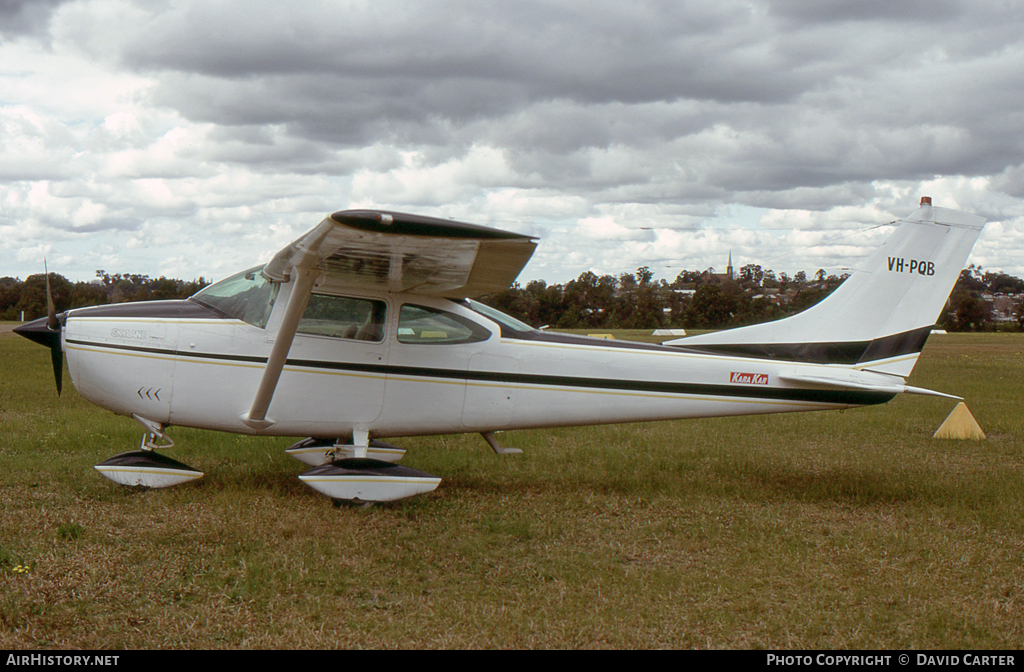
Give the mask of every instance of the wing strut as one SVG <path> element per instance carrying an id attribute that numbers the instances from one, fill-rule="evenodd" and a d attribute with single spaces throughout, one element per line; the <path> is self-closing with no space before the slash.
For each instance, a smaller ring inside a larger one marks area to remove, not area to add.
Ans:
<path id="1" fill-rule="evenodd" d="M 289 300 L 262 378 L 250 411 L 242 415 L 243 423 L 256 430 L 264 429 L 273 425 L 275 421 L 266 419 L 267 411 L 271 402 L 299 323 L 307 305 L 315 280 L 320 273 L 314 268 L 302 269 L 296 267 L 290 275 L 294 285 Z"/>

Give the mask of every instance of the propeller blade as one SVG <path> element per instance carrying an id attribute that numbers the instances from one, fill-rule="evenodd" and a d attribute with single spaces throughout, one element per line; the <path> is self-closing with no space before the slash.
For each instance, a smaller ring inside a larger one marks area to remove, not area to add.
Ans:
<path id="1" fill-rule="evenodd" d="M 63 354 L 61 345 L 62 327 L 61 321 L 56 312 L 52 294 L 48 269 L 44 258 L 44 266 L 47 309 L 47 317 L 34 320 L 16 327 L 13 331 L 19 335 L 50 348 L 52 364 L 58 395 L 62 393 L 63 361 Z"/>
<path id="2" fill-rule="evenodd" d="M 60 396 L 62 391 L 63 356 L 63 355 L 58 338 L 58 342 L 55 347 L 51 347 L 51 358 L 58 396 Z"/>
<path id="3" fill-rule="evenodd" d="M 53 301 L 48 270 L 44 257 L 44 269 L 47 304 L 47 326 L 52 330 L 58 330 L 60 326 L 56 315 L 55 306 Z"/>
<path id="4" fill-rule="evenodd" d="M 50 328 L 48 324 L 49 318 L 40 318 L 14 328 L 14 333 L 40 344 L 50 348 L 54 372 L 59 396 L 62 390 L 63 354 L 61 347 L 61 331 L 59 318 L 56 318 L 59 326 L 56 330 Z"/>

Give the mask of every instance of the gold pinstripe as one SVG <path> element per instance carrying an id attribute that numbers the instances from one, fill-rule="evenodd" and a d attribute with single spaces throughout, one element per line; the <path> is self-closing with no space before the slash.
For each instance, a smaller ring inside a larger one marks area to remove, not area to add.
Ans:
<path id="1" fill-rule="evenodd" d="M 203 476 L 203 472 L 169 469 L 161 469 L 146 467 L 124 467 L 102 466 L 95 466 L 96 471 L 121 473 L 140 474 L 164 475 L 173 476 L 191 476 L 194 478 L 199 478 Z"/>

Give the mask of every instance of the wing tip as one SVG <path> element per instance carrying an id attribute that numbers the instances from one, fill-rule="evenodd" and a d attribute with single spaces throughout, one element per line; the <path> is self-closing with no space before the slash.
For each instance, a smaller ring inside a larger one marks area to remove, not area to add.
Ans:
<path id="1" fill-rule="evenodd" d="M 363 231 L 418 236 L 481 239 L 537 239 L 532 236 L 480 225 L 440 218 L 383 210 L 360 209 L 333 212 L 329 218 L 338 224 Z"/>

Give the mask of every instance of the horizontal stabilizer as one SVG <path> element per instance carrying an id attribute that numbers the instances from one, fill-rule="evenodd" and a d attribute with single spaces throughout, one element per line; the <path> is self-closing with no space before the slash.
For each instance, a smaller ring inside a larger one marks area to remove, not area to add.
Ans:
<path id="1" fill-rule="evenodd" d="M 903 393 L 948 398 L 961 401 L 961 397 L 917 387 L 905 385 L 901 380 L 895 378 L 891 381 L 881 381 L 876 382 L 847 378 L 793 374 L 783 374 L 778 376 L 779 380 L 800 385 L 804 387 L 822 387 L 828 389 L 860 390 L 896 394 Z"/>

